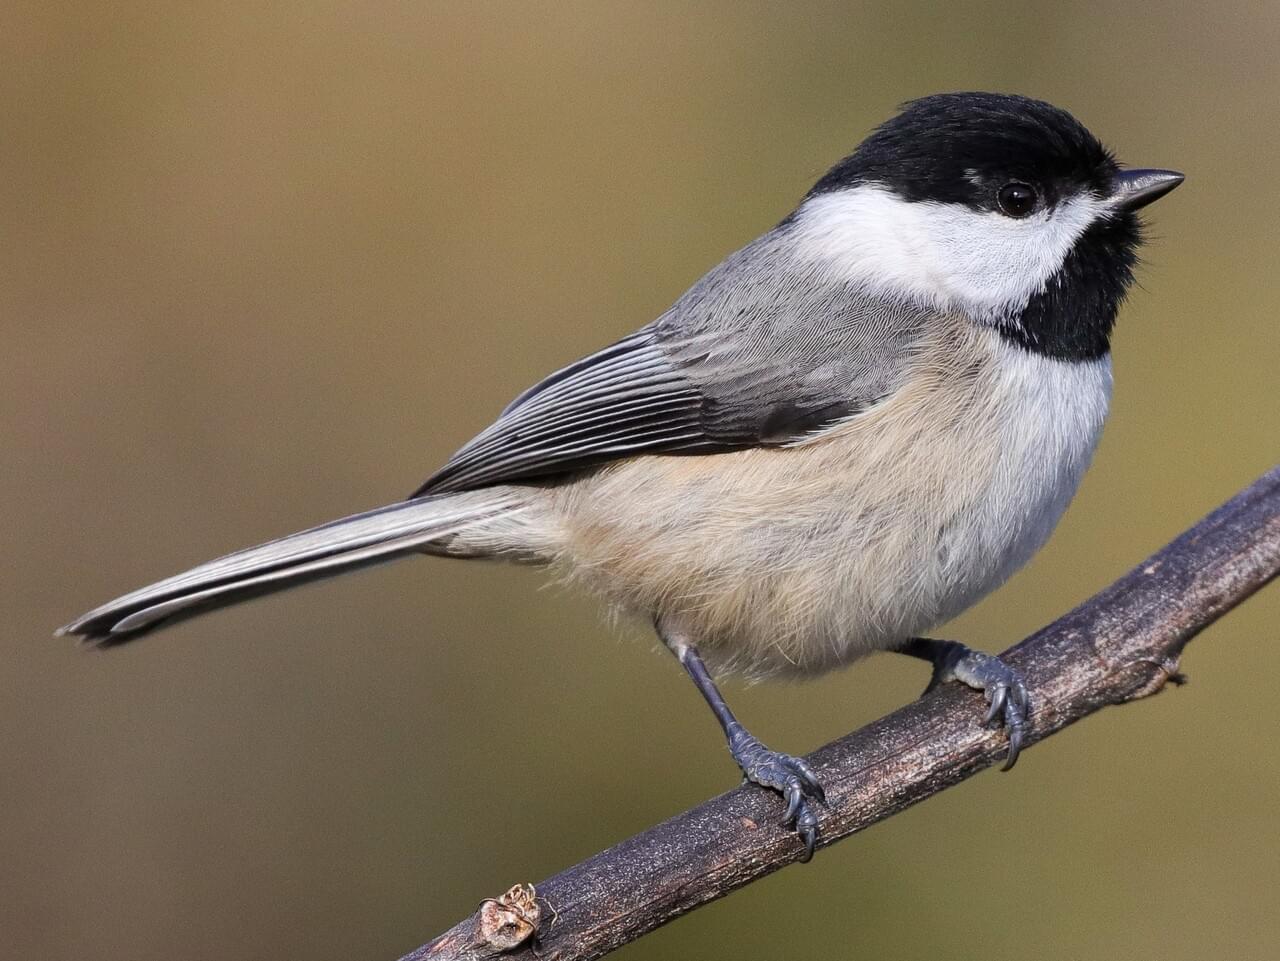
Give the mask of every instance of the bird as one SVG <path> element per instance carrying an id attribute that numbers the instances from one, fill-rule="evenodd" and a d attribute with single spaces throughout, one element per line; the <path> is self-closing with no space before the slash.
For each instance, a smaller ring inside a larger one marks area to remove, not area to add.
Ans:
<path id="1" fill-rule="evenodd" d="M 1137 266 L 1144 226 L 1137 212 L 1184 182 L 1179 171 L 1125 167 L 1074 115 L 1044 101 L 1007 93 L 949 92 L 909 101 L 824 174 L 779 223 L 713 267 L 654 321 L 552 374 L 521 394 L 406 499 L 239 551 L 112 600 L 59 629 L 96 647 L 111 648 L 198 613 L 411 554 L 533 563 L 597 596 L 609 608 L 649 622 L 709 704 L 744 779 L 776 792 L 805 861 L 816 850 L 824 788 L 808 761 L 769 749 L 739 722 L 716 685 L 723 677 L 807 677 L 843 667 L 874 651 L 896 651 L 932 664 L 930 687 L 954 681 L 984 692 L 987 723 L 1008 733 L 1007 769 L 1016 760 L 1034 714 L 1025 680 L 999 657 L 926 635 L 1000 586 L 1044 544 L 1074 495 L 1097 445 L 1112 396 L 1111 334 Z"/>

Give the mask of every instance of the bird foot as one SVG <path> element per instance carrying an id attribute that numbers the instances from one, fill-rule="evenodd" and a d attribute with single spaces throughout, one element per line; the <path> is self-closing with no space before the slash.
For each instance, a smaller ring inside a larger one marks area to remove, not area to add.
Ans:
<path id="1" fill-rule="evenodd" d="M 983 722 L 987 726 L 1003 726 L 1008 733 L 1009 753 L 1002 770 L 1008 771 L 1016 763 L 1025 737 L 1031 711 L 1030 698 L 1022 676 L 997 656 L 977 651 L 957 642 L 935 642 L 938 646 L 934 659 L 933 675 L 925 693 L 948 681 L 957 681 L 985 693 L 989 707 Z"/>
<path id="2" fill-rule="evenodd" d="M 770 750 L 739 725 L 735 725 L 729 734 L 729 750 L 748 780 L 781 793 L 787 805 L 781 823 L 785 826 L 793 826 L 805 847 L 805 854 L 802 860 L 807 862 L 813 855 L 818 838 L 818 824 L 812 801 L 826 802 L 825 792 L 811 767 L 802 759 Z"/>

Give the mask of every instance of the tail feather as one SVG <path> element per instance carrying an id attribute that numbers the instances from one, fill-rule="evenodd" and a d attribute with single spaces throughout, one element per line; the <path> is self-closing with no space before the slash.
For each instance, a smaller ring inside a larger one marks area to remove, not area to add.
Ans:
<path id="1" fill-rule="evenodd" d="M 99 646 L 112 646 L 130 641 L 164 624 L 272 592 L 428 549 L 431 544 L 520 511 L 523 503 L 514 495 L 495 490 L 415 499 L 361 513 L 224 556 L 111 601 L 57 630 L 57 635 L 75 635 Z"/>

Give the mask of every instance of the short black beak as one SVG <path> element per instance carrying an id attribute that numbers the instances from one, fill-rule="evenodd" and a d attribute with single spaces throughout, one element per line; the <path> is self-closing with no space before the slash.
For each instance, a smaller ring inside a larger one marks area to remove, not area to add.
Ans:
<path id="1" fill-rule="evenodd" d="M 1167 194 L 1181 184 L 1185 178 L 1183 174 L 1176 171 L 1157 169 L 1133 169 L 1121 171 L 1114 176 L 1112 190 L 1112 200 L 1116 210 L 1133 211 L 1144 207 Z"/>

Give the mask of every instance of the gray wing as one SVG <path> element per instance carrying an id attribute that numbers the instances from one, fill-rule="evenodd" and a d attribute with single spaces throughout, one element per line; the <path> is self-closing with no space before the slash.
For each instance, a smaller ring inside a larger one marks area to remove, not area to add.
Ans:
<path id="1" fill-rule="evenodd" d="M 799 259 L 787 240 L 785 223 L 712 270 L 658 320 L 601 351 L 555 373 L 515 399 L 494 423 L 462 448 L 412 496 L 560 474 L 643 453 L 707 453 L 791 443 L 875 405 L 899 386 L 929 318 L 925 308 L 878 300 L 835 278 L 816 262 Z"/>

